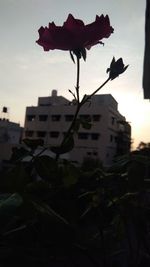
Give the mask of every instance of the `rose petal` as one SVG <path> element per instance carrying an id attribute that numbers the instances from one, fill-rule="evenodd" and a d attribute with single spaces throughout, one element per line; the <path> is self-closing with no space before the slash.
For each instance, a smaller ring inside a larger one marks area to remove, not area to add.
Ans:
<path id="1" fill-rule="evenodd" d="M 54 50 L 52 49 L 69 50 L 73 50 L 86 48 L 90 49 L 92 45 L 93 46 L 99 43 L 101 39 L 109 37 L 112 32 L 113 34 L 113 29 L 110 25 L 109 17 L 106 14 L 105 18 L 104 15 L 98 16 L 96 16 L 96 18 L 94 22 L 90 24 L 86 25 L 85 26 L 83 21 L 78 19 L 75 19 L 72 14 L 69 14 L 67 19 L 64 23 L 63 26 L 57 26 L 53 23 L 55 22 L 49 23 L 49 28 L 45 27 L 46 28 L 42 27 L 39 29 L 39 38 L 36 42 L 43 47 L 45 51 Z"/>

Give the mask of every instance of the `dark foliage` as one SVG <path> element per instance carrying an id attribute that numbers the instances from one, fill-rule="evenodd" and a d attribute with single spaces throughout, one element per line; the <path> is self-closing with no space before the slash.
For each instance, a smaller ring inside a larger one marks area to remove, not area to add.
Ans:
<path id="1" fill-rule="evenodd" d="M 145 177 L 145 173 L 150 166 L 150 157 L 146 155 L 135 153 L 126 156 L 120 157 L 112 167 L 106 171 L 100 167 L 100 163 L 89 169 L 75 167 L 71 162 L 60 160 L 56 160 L 48 156 L 42 155 L 33 156 L 30 161 L 26 162 L 21 159 L 27 154 L 27 150 L 22 149 L 15 152 L 16 161 L 9 170 L 5 170 L 1 172 L 0 187 L 1 192 L 0 197 L 0 263 L 4 266 L 28 266 L 58 266 L 111 266 L 142 266 L 143 262 L 149 262 L 150 250 L 149 230 L 150 228 L 150 210 L 149 177 Z M 30 156 L 33 152 L 33 147 L 28 152 Z"/>

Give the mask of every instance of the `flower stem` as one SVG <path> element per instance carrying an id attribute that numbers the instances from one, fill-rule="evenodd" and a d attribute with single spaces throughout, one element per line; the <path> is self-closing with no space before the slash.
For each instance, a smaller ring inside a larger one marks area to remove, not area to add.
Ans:
<path id="1" fill-rule="evenodd" d="M 75 123 L 77 119 L 78 115 L 79 112 L 81 107 L 94 95 L 111 79 L 109 78 L 99 87 L 90 95 L 85 97 L 84 96 L 81 102 L 80 101 L 79 90 L 80 74 L 80 58 L 77 56 L 76 55 L 77 59 L 77 73 L 76 88 L 75 86 L 76 90 L 77 102 L 77 107 L 75 112 L 74 117 L 66 134 L 65 135 L 65 136 L 60 146 L 61 149 L 70 135 L 71 134 L 73 134 L 74 130 Z M 56 160 L 58 160 L 60 155 L 59 153 L 57 154 L 56 155 Z"/>
<path id="2" fill-rule="evenodd" d="M 109 77 L 105 82 L 94 91 L 91 95 L 84 97 L 83 98 L 81 102 L 82 105 L 86 103 L 90 98 L 91 100 L 91 97 L 97 93 L 101 88 L 105 86 L 105 85 L 110 79 Z"/>
<path id="3" fill-rule="evenodd" d="M 77 55 L 76 59 L 77 57 L 77 77 L 76 86 L 76 90 L 78 105 L 80 103 L 79 92 L 79 87 L 80 73 L 80 59 Z"/>
<path id="4" fill-rule="evenodd" d="M 76 85 L 75 89 L 76 87 L 77 101 L 77 106 L 76 111 L 74 115 L 74 117 L 70 126 L 64 139 L 62 143 L 62 145 L 65 141 L 67 137 L 68 137 L 72 130 L 76 121 L 79 111 L 81 107 L 80 99 L 79 94 L 79 90 L 80 74 L 80 58 L 77 56 L 76 55 L 77 59 L 77 76 Z"/>
<path id="5" fill-rule="evenodd" d="M 76 111 L 74 115 L 74 117 L 71 124 L 70 125 L 70 126 L 60 146 L 60 148 L 64 145 L 67 139 L 73 130 L 77 117 L 81 107 L 82 106 L 80 102 L 79 91 L 80 74 L 80 58 L 77 56 L 76 55 L 77 61 L 77 74 L 76 85 L 75 89 L 76 87 L 77 102 L 77 106 Z M 56 160 L 58 160 L 59 156 L 59 154 L 56 154 Z"/>

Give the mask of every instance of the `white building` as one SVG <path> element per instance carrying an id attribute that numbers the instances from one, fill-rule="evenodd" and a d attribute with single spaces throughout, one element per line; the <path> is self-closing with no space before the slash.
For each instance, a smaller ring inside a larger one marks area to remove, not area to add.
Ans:
<path id="1" fill-rule="evenodd" d="M 110 165 L 112 162 L 115 155 L 129 152 L 130 148 L 131 131 L 131 127 L 126 121 L 125 117 L 120 114 L 118 110 L 118 105 L 115 99 L 109 94 L 104 94 L 102 95 L 96 95 L 92 97 L 90 104 L 86 103 L 81 109 L 79 113 L 79 117 L 86 120 L 90 118 L 92 125 L 91 129 L 85 129 L 80 126 L 78 133 L 74 135 L 75 147 L 69 154 L 69 158 L 74 161 L 81 163 L 83 159 L 89 157 L 101 160 L 105 165 Z M 61 96 L 57 96 L 57 91 L 53 90 L 51 96 L 38 98 L 38 105 L 26 108 L 25 124 L 23 137 L 32 139 L 41 138 L 44 140 L 44 144 L 50 146 L 59 145 L 63 139 L 72 120 L 76 109 L 75 103 L 69 101 L 65 98 Z"/>

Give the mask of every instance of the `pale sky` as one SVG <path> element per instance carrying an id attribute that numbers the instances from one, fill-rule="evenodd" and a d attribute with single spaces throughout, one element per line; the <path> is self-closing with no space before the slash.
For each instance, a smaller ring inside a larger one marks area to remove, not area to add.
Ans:
<path id="1" fill-rule="evenodd" d="M 70 12 L 75 18 L 82 19 L 86 24 L 94 21 L 96 15 L 109 14 L 111 26 L 114 28 L 114 32 L 109 39 L 103 39 L 105 46 L 98 45 L 91 48 L 87 55 L 87 61 L 81 63 L 81 80 L 80 87 L 81 95 L 91 93 L 99 87 L 107 78 L 106 70 L 109 66 L 113 56 L 117 59 L 122 56 L 125 64 L 130 65 L 126 72 L 116 79 L 112 81 L 104 87 L 100 93 L 106 94 L 111 93 L 118 103 L 120 113 L 126 117 L 127 121 L 131 122 L 134 145 L 136 147 L 140 141 L 150 142 L 150 124 L 149 120 L 150 116 L 150 102 L 143 99 L 142 79 L 143 69 L 144 44 L 145 0 L 95 0 L 91 1 L 87 0 L 0 0 L 0 34 L 1 38 L 0 47 L 0 107 L 1 111 L 4 105 L 9 108 L 9 117 L 11 121 L 19 122 L 24 125 L 25 110 L 26 106 L 32 106 L 37 105 L 38 96 L 46 96 L 50 95 L 52 89 L 58 89 L 58 95 L 62 95 L 71 100 L 72 98 L 67 89 L 74 90 L 76 75 L 76 67 L 71 60 L 68 52 L 57 50 L 46 52 L 34 42 L 38 39 L 38 29 L 42 26 L 47 26 L 49 22 L 54 21 L 56 25 L 62 25 Z"/>

